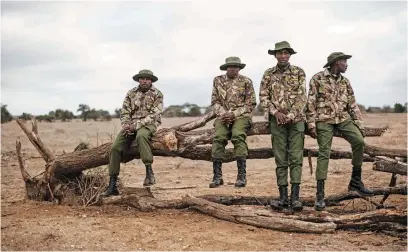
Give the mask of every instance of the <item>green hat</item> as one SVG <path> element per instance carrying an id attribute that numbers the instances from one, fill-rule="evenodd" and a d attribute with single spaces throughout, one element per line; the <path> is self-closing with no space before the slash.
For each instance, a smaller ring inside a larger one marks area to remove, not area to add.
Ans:
<path id="1" fill-rule="evenodd" d="M 295 54 L 298 52 L 294 51 L 294 50 L 287 41 L 283 41 L 275 43 L 275 49 L 273 50 L 268 50 L 268 54 L 273 55 L 275 55 L 276 52 L 280 50 L 286 49 L 288 50 L 290 54 Z"/>
<path id="2" fill-rule="evenodd" d="M 224 70 L 223 71 L 227 70 L 227 67 L 230 66 L 237 66 L 241 69 L 242 69 L 247 65 L 242 63 L 239 57 L 232 56 L 225 59 L 225 64 L 224 64 L 220 66 L 220 70 Z"/>
<path id="3" fill-rule="evenodd" d="M 351 55 L 347 55 L 341 52 L 332 52 L 327 58 L 327 62 L 324 66 L 324 68 L 326 68 L 333 64 L 336 61 L 342 59 L 348 59 L 352 57 Z"/>
<path id="4" fill-rule="evenodd" d="M 139 73 L 133 76 L 133 80 L 137 82 L 139 81 L 139 78 L 144 77 L 146 77 L 152 80 L 152 82 L 156 82 L 158 79 L 153 73 L 152 71 L 145 69 L 140 71 L 139 72 Z"/>

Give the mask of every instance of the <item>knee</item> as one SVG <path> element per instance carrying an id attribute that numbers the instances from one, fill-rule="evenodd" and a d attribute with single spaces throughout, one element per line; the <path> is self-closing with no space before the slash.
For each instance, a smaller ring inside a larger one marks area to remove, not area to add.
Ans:
<path id="1" fill-rule="evenodd" d="M 123 151 L 123 146 L 119 144 L 113 144 L 111 148 L 111 153 L 119 153 Z"/>
<path id="2" fill-rule="evenodd" d="M 364 145 L 364 138 L 362 136 L 358 136 L 360 137 L 356 138 L 353 145 L 358 148 L 363 147 Z"/>
<path id="3" fill-rule="evenodd" d="M 232 131 L 231 141 L 234 142 L 240 141 L 244 141 L 246 139 L 246 135 L 245 132 L 237 131 Z"/>
<path id="4" fill-rule="evenodd" d="M 136 139 L 139 143 L 139 141 L 144 141 L 148 140 L 149 136 L 148 135 L 143 133 L 140 133 L 136 135 Z"/>

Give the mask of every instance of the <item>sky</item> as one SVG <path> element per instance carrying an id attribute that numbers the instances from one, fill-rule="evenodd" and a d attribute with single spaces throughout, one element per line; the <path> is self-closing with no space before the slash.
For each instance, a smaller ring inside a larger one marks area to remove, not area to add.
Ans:
<path id="1" fill-rule="evenodd" d="M 240 73 L 252 79 L 258 101 L 260 81 L 265 70 L 276 65 L 276 59 L 267 53 L 279 41 L 288 41 L 297 53 L 290 58 L 290 63 L 305 69 L 308 89 L 310 77 L 322 70 L 330 52 L 340 51 L 353 56 L 348 62 L 349 67 L 345 75 L 351 81 L 358 103 L 368 106 L 390 105 L 407 102 L 407 2 L 330 1 L 212 1 L 76 1 L 43 1 L 39 2 L 1 1 L 1 101 L 14 116 L 25 112 L 38 115 L 60 108 L 76 112 L 79 104 L 87 104 L 92 108 L 108 110 L 113 113 L 115 109 L 121 107 L 127 91 L 139 84 L 131 78 L 142 69 L 151 69 L 160 80 L 154 84 L 164 94 L 164 107 L 188 102 L 206 106 L 210 105 L 213 77 L 226 73 L 218 69 L 228 56 L 238 56 L 247 65 Z"/>

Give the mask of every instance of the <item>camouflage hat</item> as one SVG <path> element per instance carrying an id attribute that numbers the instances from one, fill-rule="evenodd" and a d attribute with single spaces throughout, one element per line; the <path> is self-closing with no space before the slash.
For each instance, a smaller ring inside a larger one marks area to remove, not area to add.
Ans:
<path id="1" fill-rule="evenodd" d="M 145 69 L 140 71 L 139 72 L 139 73 L 133 76 L 133 80 L 137 82 L 139 81 L 139 78 L 144 77 L 148 78 L 152 80 L 152 82 L 156 82 L 158 79 L 153 73 L 152 71 Z"/>
<path id="2" fill-rule="evenodd" d="M 290 54 L 295 54 L 298 52 L 294 51 L 294 50 L 287 41 L 283 41 L 275 43 L 275 49 L 273 50 L 268 50 L 268 54 L 273 55 L 275 55 L 276 52 L 280 50 L 286 49 L 288 50 Z"/>
<path id="3" fill-rule="evenodd" d="M 225 63 L 224 64 L 220 66 L 220 70 L 224 70 L 223 71 L 227 70 L 227 67 L 230 66 L 237 66 L 241 69 L 242 69 L 247 65 L 242 63 L 239 57 L 232 56 L 225 59 Z"/>
<path id="4" fill-rule="evenodd" d="M 324 66 L 324 68 L 326 68 L 330 66 L 336 61 L 342 59 L 348 59 L 352 57 L 351 55 L 347 55 L 341 52 L 332 52 L 327 58 L 327 62 Z"/>

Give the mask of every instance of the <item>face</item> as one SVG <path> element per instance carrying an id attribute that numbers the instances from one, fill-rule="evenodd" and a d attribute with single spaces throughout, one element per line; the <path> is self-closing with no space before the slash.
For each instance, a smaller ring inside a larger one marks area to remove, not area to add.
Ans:
<path id="1" fill-rule="evenodd" d="M 151 79 L 150 79 L 146 77 L 143 77 L 139 78 L 139 84 L 142 90 L 148 90 L 150 87 L 152 83 Z"/>
<path id="2" fill-rule="evenodd" d="M 336 62 L 337 68 L 338 68 L 340 73 L 345 73 L 347 69 L 348 65 L 347 63 L 347 59 L 343 59 L 341 60 L 340 60 Z"/>
<path id="3" fill-rule="evenodd" d="M 228 66 L 227 69 L 227 73 L 226 73 L 229 78 L 233 78 L 237 76 L 240 70 L 241 69 L 237 66 Z"/>
<path id="4" fill-rule="evenodd" d="M 277 60 L 279 65 L 287 65 L 289 62 L 290 56 L 291 56 L 288 50 L 284 49 L 282 50 L 280 50 L 276 52 L 275 56 Z"/>

